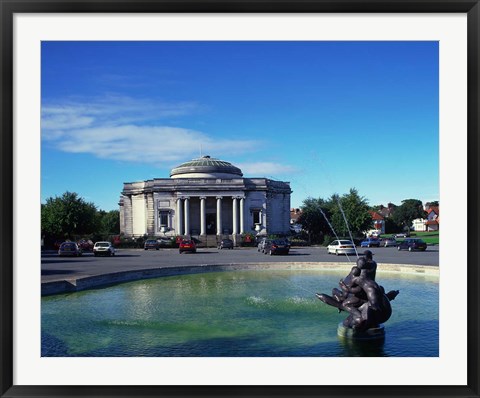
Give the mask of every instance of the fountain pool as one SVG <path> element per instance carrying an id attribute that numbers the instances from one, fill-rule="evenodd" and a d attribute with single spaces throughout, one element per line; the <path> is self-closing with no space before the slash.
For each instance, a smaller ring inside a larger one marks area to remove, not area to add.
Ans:
<path id="1" fill-rule="evenodd" d="M 315 297 L 315 292 L 330 292 L 346 274 L 344 270 L 286 270 L 258 269 L 216 272 L 164 277 L 132 282 L 105 288 L 74 293 L 43 297 L 41 309 L 42 335 L 42 357 L 177 357 L 329 357 L 362 356 L 435 357 L 439 355 L 438 296 L 438 277 L 434 275 L 377 272 L 377 282 L 387 289 L 400 289 L 400 294 L 392 303 L 393 315 L 385 325 L 386 339 L 379 342 L 358 342 L 340 339 L 337 335 L 337 326 L 347 315 L 323 303 Z"/>

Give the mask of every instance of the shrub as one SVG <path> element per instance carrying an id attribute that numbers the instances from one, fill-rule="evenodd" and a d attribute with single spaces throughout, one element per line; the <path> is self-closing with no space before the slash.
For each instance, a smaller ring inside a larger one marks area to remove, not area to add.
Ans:
<path id="1" fill-rule="evenodd" d="M 243 246 L 247 247 L 250 246 L 254 246 L 255 244 L 255 238 L 254 234 L 250 233 L 243 233 L 241 236 L 241 240 L 240 245 Z"/>

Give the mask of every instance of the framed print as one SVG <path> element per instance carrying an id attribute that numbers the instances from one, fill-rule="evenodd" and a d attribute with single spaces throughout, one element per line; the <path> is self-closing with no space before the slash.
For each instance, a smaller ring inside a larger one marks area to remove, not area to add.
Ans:
<path id="1" fill-rule="evenodd" d="M 198 2 L 6 1 L 1 2 L 2 39 L 1 224 L 1 396 L 291 396 L 429 396 L 478 397 L 478 227 L 479 1 L 425 1 Z"/>

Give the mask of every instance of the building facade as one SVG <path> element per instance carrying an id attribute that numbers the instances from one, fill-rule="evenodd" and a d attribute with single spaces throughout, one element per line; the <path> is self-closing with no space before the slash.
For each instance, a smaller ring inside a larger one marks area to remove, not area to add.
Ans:
<path id="1" fill-rule="evenodd" d="M 425 231 L 423 232 L 432 231 L 439 231 L 439 225 L 440 221 L 439 212 L 439 206 L 426 206 L 425 209 L 427 215 L 426 219 L 417 219 L 413 221 L 413 229 L 416 231 Z"/>
<path id="2" fill-rule="evenodd" d="M 223 236 L 227 235 L 235 237 L 244 233 L 277 234 L 285 234 L 289 233 L 290 217 L 290 199 L 291 191 L 289 183 L 265 178 L 244 178 L 240 169 L 227 162 L 206 156 L 179 165 L 171 170 L 170 177 L 130 183 L 125 183 L 120 198 L 120 230 L 126 236 L 136 237 L 145 235 L 152 236 L 203 236 L 210 235 Z"/>

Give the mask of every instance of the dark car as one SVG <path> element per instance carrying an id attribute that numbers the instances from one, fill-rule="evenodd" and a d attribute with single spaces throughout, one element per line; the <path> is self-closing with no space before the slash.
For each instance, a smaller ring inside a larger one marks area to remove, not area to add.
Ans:
<path id="1" fill-rule="evenodd" d="M 266 254 L 274 255 L 275 254 L 288 254 L 290 249 L 290 245 L 288 241 L 282 240 L 267 240 L 263 251 Z"/>
<path id="2" fill-rule="evenodd" d="M 77 242 L 78 247 L 80 248 L 82 252 L 89 251 L 91 251 L 93 248 L 93 243 L 91 240 L 81 239 L 81 240 Z"/>
<path id="3" fill-rule="evenodd" d="M 361 247 L 379 247 L 380 245 L 380 240 L 375 238 L 367 238 L 361 242 Z"/>
<path id="4" fill-rule="evenodd" d="M 222 239 L 218 246 L 218 249 L 233 249 L 234 246 L 234 242 L 230 239 Z"/>
<path id="5" fill-rule="evenodd" d="M 159 250 L 160 246 L 158 241 L 154 239 L 149 239 L 145 241 L 144 246 L 144 250 L 152 249 Z"/>
<path id="6" fill-rule="evenodd" d="M 193 240 L 189 240 L 183 239 L 179 244 L 179 252 L 180 254 L 186 252 L 196 253 L 196 246 L 194 241 Z"/>
<path id="7" fill-rule="evenodd" d="M 173 240 L 169 238 L 163 237 L 162 237 L 157 240 L 160 247 L 172 247 L 173 245 Z"/>
<path id="8" fill-rule="evenodd" d="M 79 256 L 83 255 L 81 250 L 75 242 L 62 242 L 60 246 L 58 251 L 58 255 L 61 256 Z"/>
<path id="9" fill-rule="evenodd" d="M 414 238 L 406 238 L 406 239 L 399 243 L 397 247 L 398 251 L 404 249 L 410 251 L 418 250 L 422 251 L 426 251 L 427 245 L 422 239 Z"/>

